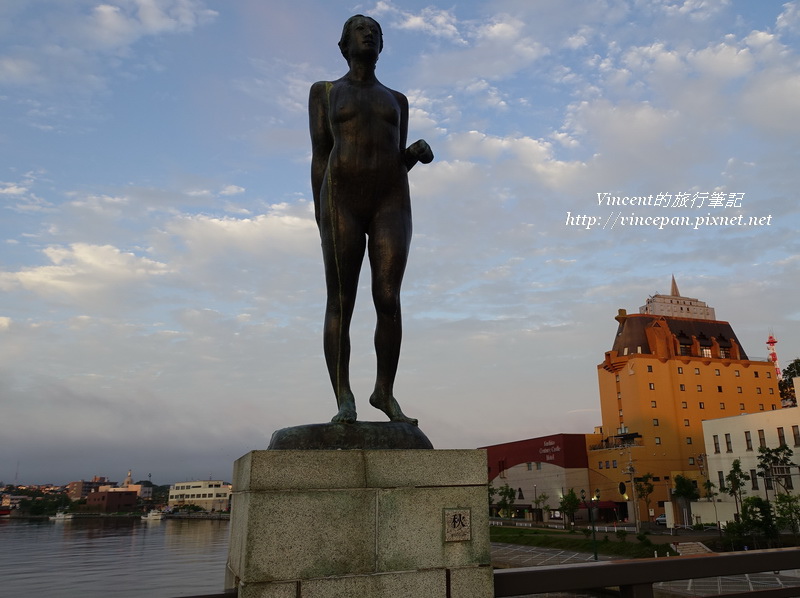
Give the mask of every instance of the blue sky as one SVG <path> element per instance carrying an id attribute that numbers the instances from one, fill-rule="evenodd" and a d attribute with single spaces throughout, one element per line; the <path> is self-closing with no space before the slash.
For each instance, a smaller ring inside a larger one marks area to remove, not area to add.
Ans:
<path id="1" fill-rule="evenodd" d="M 376 71 L 381 82 L 409 96 L 411 140 L 426 138 L 437 159 L 410 172 L 415 234 L 403 289 L 404 342 L 395 394 L 438 448 L 468 448 L 557 432 L 591 432 L 600 422 L 596 367 L 612 344 L 619 307 L 635 313 L 651 293 L 666 293 L 673 273 L 684 295 L 707 301 L 736 331 L 750 356 L 765 358 L 767 334 L 774 331 L 783 365 L 800 356 L 799 272 L 800 8 L 799 2 L 593 0 L 449 2 L 258 0 L 5 0 L 0 6 L 0 401 L 0 480 L 57 483 L 99 475 L 122 479 L 128 468 L 161 484 L 210 475 L 229 479 L 232 461 L 249 450 L 264 448 L 274 429 L 328 420 L 336 410 L 320 350 L 324 284 L 310 189 L 306 99 L 311 82 L 340 78 L 347 67 L 336 46 L 345 19 L 356 13 L 371 15 L 382 24 L 385 46 Z M 365 270 L 353 325 L 352 375 L 361 420 L 383 419 L 367 403 L 374 377 L 373 316 Z M 597 193 L 623 196 L 698 194 L 738 200 L 731 206 L 598 206 Z M 632 214 L 643 218 L 756 217 L 769 225 L 622 225 Z M 597 218 L 595 227 L 567 225 L 567 215 Z"/>

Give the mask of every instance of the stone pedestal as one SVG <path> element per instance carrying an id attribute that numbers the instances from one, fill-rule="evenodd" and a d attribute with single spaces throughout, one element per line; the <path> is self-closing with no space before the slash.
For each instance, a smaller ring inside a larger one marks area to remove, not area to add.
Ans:
<path id="1" fill-rule="evenodd" d="M 240 598 L 489 598 L 493 597 L 493 576 L 490 564 L 486 455 L 480 450 L 268 450 L 251 452 L 235 462 L 231 530 L 226 587 L 238 587 Z"/>

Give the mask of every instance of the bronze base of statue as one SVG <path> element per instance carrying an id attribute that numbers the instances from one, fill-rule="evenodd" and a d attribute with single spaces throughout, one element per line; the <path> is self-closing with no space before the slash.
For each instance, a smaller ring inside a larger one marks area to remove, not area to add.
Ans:
<path id="1" fill-rule="evenodd" d="M 273 433 L 268 450 L 338 450 L 433 449 L 431 442 L 417 426 L 405 423 L 387 421 L 389 422 L 356 422 L 352 424 L 334 423 L 312 424 L 291 427 L 278 430 Z"/>

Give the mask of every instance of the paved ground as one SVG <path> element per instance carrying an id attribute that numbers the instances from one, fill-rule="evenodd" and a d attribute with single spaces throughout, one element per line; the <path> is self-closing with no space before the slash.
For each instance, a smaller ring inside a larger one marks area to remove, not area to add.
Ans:
<path id="1" fill-rule="evenodd" d="M 800 570 L 778 573 L 773 572 L 712 578 L 708 578 L 659 583 L 654 587 L 657 596 L 713 596 L 721 594 L 771 588 L 796 587 L 800 597 Z M 573 563 L 590 562 L 594 560 L 593 554 L 556 549 L 525 546 L 501 543 L 492 543 L 492 562 L 497 567 L 509 568 L 559 565 Z M 562 594 L 532 594 L 521 598 L 532 598 L 566 596 Z M 583 597 L 594 598 L 596 594 L 568 594 L 573 598 Z M 618 557 L 599 556 L 599 560 L 612 560 Z M 689 541 L 685 536 L 674 540 Z"/>

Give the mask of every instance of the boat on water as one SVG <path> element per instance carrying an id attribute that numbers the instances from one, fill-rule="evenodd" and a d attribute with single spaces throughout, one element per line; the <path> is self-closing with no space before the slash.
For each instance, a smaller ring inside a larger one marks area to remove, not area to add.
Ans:
<path id="1" fill-rule="evenodd" d="M 140 518 L 145 521 L 158 521 L 163 519 L 166 517 L 166 513 L 162 511 L 152 510 L 147 513 Z"/>
<path id="2" fill-rule="evenodd" d="M 60 511 L 53 516 L 48 517 L 52 521 L 65 521 L 74 519 L 74 514 L 66 512 Z"/>

